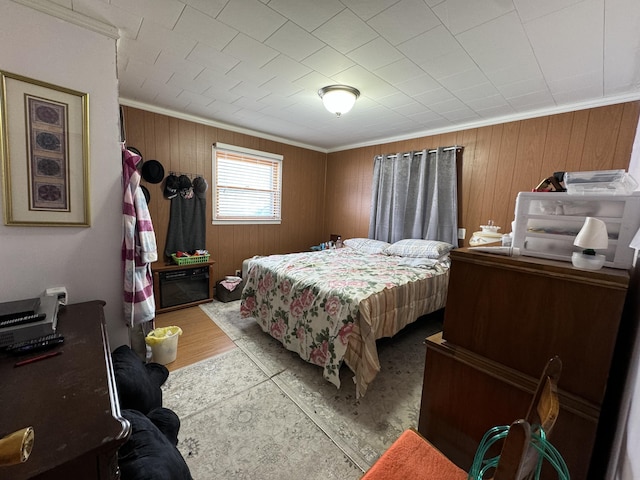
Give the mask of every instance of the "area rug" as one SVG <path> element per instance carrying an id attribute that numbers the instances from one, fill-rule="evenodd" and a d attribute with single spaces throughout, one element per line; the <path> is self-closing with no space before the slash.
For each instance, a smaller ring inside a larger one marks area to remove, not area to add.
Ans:
<path id="1" fill-rule="evenodd" d="M 402 432 L 409 427 L 417 427 L 424 369 L 425 348 L 424 338 L 442 329 L 442 317 L 437 314 L 423 317 L 391 339 L 378 340 L 378 349 L 382 369 L 363 398 L 356 400 L 351 371 L 345 365 L 341 370 L 341 389 L 323 379 L 321 368 L 305 362 L 262 331 L 254 320 L 241 318 L 239 312 L 240 301 L 226 303 L 216 302 L 201 305 L 202 309 L 234 342 L 239 348 L 205 361 L 172 372 L 163 388 L 164 404 L 178 414 L 182 422 L 179 447 L 196 480 L 236 478 L 271 479 L 358 479 Z"/>

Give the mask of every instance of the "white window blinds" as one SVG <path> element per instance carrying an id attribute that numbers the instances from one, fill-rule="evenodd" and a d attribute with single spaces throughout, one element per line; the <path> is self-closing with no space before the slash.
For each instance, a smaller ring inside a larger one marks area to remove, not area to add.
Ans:
<path id="1" fill-rule="evenodd" d="M 219 143 L 215 143 L 213 150 L 213 186 L 212 190 L 213 200 L 213 223 L 281 223 L 281 196 L 282 156 Z"/>

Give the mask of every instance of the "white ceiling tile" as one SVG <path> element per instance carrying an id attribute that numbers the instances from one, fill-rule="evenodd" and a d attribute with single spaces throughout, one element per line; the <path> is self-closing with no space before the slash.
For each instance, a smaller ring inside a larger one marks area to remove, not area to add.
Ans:
<path id="1" fill-rule="evenodd" d="M 486 119 L 493 118 L 500 118 L 514 114 L 515 112 L 514 108 L 510 105 L 503 106 L 499 106 L 491 107 L 484 109 L 477 109 L 476 112 L 482 117 Z"/>
<path id="2" fill-rule="evenodd" d="M 118 39 L 118 47 L 124 49 L 128 52 L 128 58 L 152 65 L 154 64 L 161 51 L 158 47 L 151 44 L 143 43 L 139 41 L 133 41 L 126 37 Z"/>
<path id="3" fill-rule="evenodd" d="M 316 52 L 305 59 L 301 62 L 305 65 L 328 77 L 330 77 L 348 68 L 355 63 L 347 57 L 338 52 L 332 48 L 327 46 Z"/>
<path id="4" fill-rule="evenodd" d="M 457 108 L 461 108 L 462 103 L 450 92 L 443 87 L 430 90 L 414 96 L 415 99 L 424 105 L 430 108 L 432 105 L 441 104 L 444 102 L 455 101 L 456 105 L 453 109 Z"/>
<path id="5" fill-rule="evenodd" d="M 273 76 L 278 76 L 289 80 L 294 81 L 310 73 L 311 69 L 304 65 L 291 59 L 287 56 L 281 54 L 276 57 L 263 66 L 260 70 L 267 72 Z"/>
<path id="6" fill-rule="evenodd" d="M 220 72 L 225 73 L 230 70 L 241 61 L 230 55 L 198 42 L 196 45 L 186 58 L 193 62 L 207 67 Z"/>
<path id="7" fill-rule="evenodd" d="M 486 72 L 493 72 L 504 71 L 505 67 L 516 66 L 513 70 L 522 71 L 522 78 L 526 78 L 536 72 L 540 73 L 539 66 L 524 29 L 515 13 L 511 13 L 455 36 L 461 45 L 474 59 L 478 66 Z M 498 76 L 491 76 L 492 80 L 498 83 L 506 83 Z"/>
<path id="8" fill-rule="evenodd" d="M 460 90 L 469 89 L 479 85 L 488 85 L 489 83 L 486 77 L 478 67 L 474 65 L 471 69 L 467 70 L 444 77 L 438 78 L 438 82 L 444 87 L 453 92 Z"/>
<path id="9" fill-rule="evenodd" d="M 233 39 L 222 51 L 239 59 L 253 64 L 258 67 L 263 66 L 278 55 L 277 51 L 241 33 L 234 37 Z"/>
<path id="10" fill-rule="evenodd" d="M 435 102 L 429 103 L 429 108 L 435 112 L 443 116 L 449 112 L 453 112 L 459 110 L 467 108 L 460 100 L 454 97 L 444 101 L 440 102 Z"/>
<path id="11" fill-rule="evenodd" d="M 209 85 L 208 94 L 212 91 L 218 90 L 225 91 L 229 90 L 241 82 L 241 80 L 226 75 L 219 71 L 213 69 L 205 68 L 202 72 L 195 77 L 195 80 L 205 82 Z"/>
<path id="12" fill-rule="evenodd" d="M 604 50 L 604 95 L 611 95 L 631 90 L 640 90 L 640 2 L 636 0 L 621 0 L 614 2 L 605 2 Z"/>
<path id="13" fill-rule="evenodd" d="M 216 19 L 249 36 L 261 42 L 265 40 L 279 28 L 286 23 L 287 19 L 272 9 L 257 0 L 237 0 L 229 2 L 216 18 Z"/>
<path id="14" fill-rule="evenodd" d="M 213 18 L 216 18 L 228 2 L 228 0 L 182 0 L 183 2 Z"/>
<path id="15" fill-rule="evenodd" d="M 236 94 L 242 97 L 248 97 L 249 99 L 256 100 L 264 97 L 268 95 L 269 91 L 254 84 L 250 82 L 241 82 L 230 90 L 231 92 Z"/>
<path id="16" fill-rule="evenodd" d="M 184 11 L 178 20 L 174 28 L 176 33 L 195 39 L 213 48 L 221 50 L 239 33 L 236 30 L 190 7 L 186 7 Z"/>
<path id="17" fill-rule="evenodd" d="M 477 96 L 474 100 L 469 100 L 461 99 L 471 108 L 477 112 L 491 108 L 506 107 L 510 105 L 507 101 L 503 96 L 499 94 L 487 96 Z"/>
<path id="18" fill-rule="evenodd" d="M 196 64 L 167 52 L 162 51 L 158 57 L 155 64 L 157 67 L 181 73 L 194 79 L 198 74 L 204 70 L 204 66 Z"/>
<path id="19" fill-rule="evenodd" d="M 122 37 L 116 42 L 118 79 L 121 97 L 157 107 L 220 122 L 322 148 L 338 149 L 368 142 L 383 143 L 392 136 L 427 135 L 430 129 L 453 129 L 479 122 L 509 121 L 516 112 L 521 117 L 589 103 L 598 104 L 640 98 L 640 0 L 534 0 L 412 0 L 192 0 L 54 0 L 56 4 L 117 27 Z M 339 119 L 325 111 L 316 91 L 331 83 L 347 83 L 363 91 L 351 113 Z"/>
<path id="20" fill-rule="evenodd" d="M 528 0 L 513 0 L 519 16 L 524 23 L 537 18 L 542 17 L 580 2 L 584 0 L 538 0 L 534 1 Z"/>
<path id="21" fill-rule="evenodd" d="M 438 123 L 446 121 L 438 114 L 426 108 L 423 108 L 423 111 L 416 112 L 416 113 L 409 116 L 412 120 L 421 124 L 421 125 L 431 123 L 438 122 Z"/>
<path id="22" fill-rule="evenodd" d="M 310 32 L 314 30 L 345 8 L 343 4 L 338 0 L 323 0 L 321 3 L 316 0 L 271 0 L 268 5 L 281 14 L 292 20 L 296 24 Z"/>
<path id="23" fill-rule="evenodd" d="M 555 106 L 555 102 L 554 97 L 550 95 L 548 91 L 542 91 L 538 92 L 531 92 L 525 95 L 518 97 L 513 97 L 508 100 L 512 107 L 517 111 L 533 109 L 537 109 L 545 107 Z"/>
<path id="24" fill-rule="evenodd" d="M 302 89 L 300 87 L 279 77 L 276 77 L 261 85 L 261 88 L 266 89 L 273 94 L 277 95 L 281 95 L 283 97 L 289 97 L 300 91 Z"/>
<path id="25" fill-rule="evenodd" d="M 348 9 L 344 10 L 313 31 L 313 35 L 343 54 L 351 51 L 361 46 L 377 37 L 377 33 L 363 21 Z"/>
<path id="26" fill-rule="evenodd" d="M 265 44 L 287 55 L 295 60 L 300 61 L 324 47 L 324 43 L 294 23 L 289 21 L 285 24 L 266 40 Z"/>
<path id="27" fill-rule="evenodd" d="M 145 62 L 141 62 L 131 58 L 126 67 L 127 73 L 137 78 L 149 78 L 158 83 L 166 83 L 171 77 L 175 71 L 171 68 L 167 68 L 159 64 L 150 64 Z"/>
<path id="28" fill-rule="evenodd" d="M 379 76 L 388 82 L 393 84 L 397 82 L 405 81 L 414 78 L 424 76 L 425 72 L 413 62 L 406 58 L 402 58 L 402 59 L 386 66 L 375 70 L 374 72 Z"/>
<path id="29" fill-rule="evenodd" d="M 399 0 L 342 0 L 342 3 L 345 5 L 357 15 L 365 21 L 386 9 L 396 3 Z"/>
<path id="30" fill-rule="evenodd" d="M 479 119 L 479 115 L 471 109 L 467 108 L 461 108 L 461 109 L 450 111 L 442 114 L 443 117 L 452 122 L 467 122 Z"/>
<path id="31" fill-rule="evenodd" d="M 473 70 L 476 65 L 472 58 L 463 50 L 460 49 L 430 60 L 430 61 L 420 65 L 423 69 L 435 79 L 439 80 L 443 78 L 448 77 L 467 71 Z"/>
<path id="32" fill-rule="evenodd" d="M 334 83 L 332 79 L 319 73 L 314 71 L 295 81 L 294 84 L 299 86 L 305 90 L 307 94 L 317 95 L 318 90 L 323 87 Z"/>
<path id="33" fill-rule="evenodd" d="M 433 10 L 448 30 L 455 35 L 499 17 L 509 12 L 514 10 L 513 0 L 476 0 L 472 1 L 464 0 L 448 0 L 434 7 Z"/>
<path id="34" fill-rule="evenodd" d="M 402 0 L 369 20 L 367 23 L 381 35 L 387 39 L 392 45 L 397 45 L 437 26 L 440 25 L 440 21 L 427 5 L 421 0 Z"/>
<path id="35" fill-rule="evenodd" d="M 556 78 L 549 81 L 549 89 L 553 95 L 553 96 L 573 90 L 584 90 L 599 89 L 602 95 L 603 85 L 603 81 L 601 71 L 597 70 L 589 71 L 580 74 L 564 78 Z"/>
<path id="36" fill-rule="evenodd" d="M 556 103 L 562 104 L 567 103 L 582 103 L 601 94 L 602 88 L 595 86 L 590 86 L 592 87 L 577 88 L 554 94 L 553 97 Z"/>
<path id="37" fill-rule="evenodd" d="M 206 106 L 211 104 L 214 100 L 208 97 L 195 93 L 190 91 L 184 90 L 178 95 L 179 100 L 188 101 L 188 106 L 197 105 Z"/>
<path id="38" fill-rule="evenodd" d="M 403 43 L 398 45 L 398 49 L 418 65 L 424 68 L 432 63 L 431 62 L 445 55 L 452 53 L 458 53 L 462 52 L 462 47 L 456 38 L 447 30 L 442 26 L 438 26 Z"/>
<path id="39" fill-rule="evenodd" d="M 603 0 L 586 0 L 569 9 L 565 9 L 531 21 L 524 25 L 543 73 L 550 80 L 572 76 L 588 70 L 603 69 L 603 23 L 604 19 Z M 579 17 L 582 21 L 574 21 Z"/>
<path id="40" fill-rule="evenodd" d="M 536 92 L 544 90 L 548 90 L 548 85 L 543 77 L 532 77 L 524 80 L 519 80 L 501 85 L 496 85 L 496 87 L 502 95 L 506 98 L 518 97 L 526 94 L 529 92 Z"/>
<path id="41" fill-rule="evenodd" d="M 111 5 L 143 17 L 148 20 L 152 21 L 169 29 L 173 28 L 180 15 L 185 7 L 184 3 L 177 0 L 138 0 L 134 1 L 128 0 L 110 0 Z"/>
<path id="42" fill-rule="evenodd" d="M 195 78 L 185 75 L 180 72 L 175 72 L 167 82 L 169 85 L 201 95 L 210 88 L 210 84 L 207 77 L 199 75 Z"/>
<path id="43" fill-rule="evenodd" d="M 242 82 L 250 83 L 256 86 L 262 85 L 276 76 L 271 72 L 263 70 L 248 62 L 241 62 L 228 72 L 224 76 L 231 80 L 235 80 Z"/>
<path id="44" fill-rule="evenodd" d="M 442 88 L 441 84 L 426 73 L 422 73 L 421 76 L 409 78 L 405 80 L 400 76 L 393 84 L 397 89 L 415 98 L 419 98 L 420 94 Z"/>
<path id="45" fill-rule="evenodd" d="M 473 101 L 479 99 L 491 98 L 500 96 L 498 91 L 493 84 L 487 82 L 482 84 L 478 81 L 476 84 L 467 88 L 452 90 L 453 94 L 462 101 L 468 104 Z"/>
<path id="46" fill-rule="evenodd" d="M 145 21 L 142 25 L 138 37 L 139 42 L 165 51 L 185 59 L 189 53 L 193 50 L 196 45 L 197 41 L 192 38 L 180 35 L 174 31 L 167 29 L 150 21 Z"/>
<path id="47" fill-rule="evenodd" d="M 381 79 L 377 76 L 358 65 L 354 66 L 341 72 L 333 77 L 340 83 L 350 85 L 358 89 L 362 95 L 371 99 L 375 99 L 380 97 L 384 97 L 396 92 L 396 88 Z"/>
<path id="48" fill-rule="evenodd" d="M 373 40 L 347 54 L 348 57 L 369 70 L 376 70 L 404 58 L 402 54 L 394 47 L 381 37 L 378 37 Z"/>
<path id="49" fill-rule="evenodd" d="M 399 108 L 399 107 L 416 105 L 416 103 L 411 97 L 407 95 L 402 92 L 397 91 L 390 95 L 382 97 L 377 98 L 376 101 L 381 104 L 389 108 Z M 425 107 L 421 105 L 422 109 Z"/>
<path id="50" fill-rule="evenodd" d="M 411 101 L 412 102 L 397 106 L 385 105 L 391 108 L 396 112 L 404 116 L 409 116 L 421 113 L 428 109 L 422 104 L 417 102 Z"/>

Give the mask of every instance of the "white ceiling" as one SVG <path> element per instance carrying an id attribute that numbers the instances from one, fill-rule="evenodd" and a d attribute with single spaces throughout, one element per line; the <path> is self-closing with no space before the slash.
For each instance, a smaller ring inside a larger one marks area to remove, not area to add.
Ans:
<path id="1" fill-rule="evenodd" d="M 640 99 L 640 0 L 54 0 L 54 4 L 119 28 L 118 67 L 121 103 L 228 127 L 326 151 L 424 135 L 557 112 Z M 323 108 L 317 89 L 337 82 L 357 87 L 362 93 L 353 110 L 338 119 Z"/>

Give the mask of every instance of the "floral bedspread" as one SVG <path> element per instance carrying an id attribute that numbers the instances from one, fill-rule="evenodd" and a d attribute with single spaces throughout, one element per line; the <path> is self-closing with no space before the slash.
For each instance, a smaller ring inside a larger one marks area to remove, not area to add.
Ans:
<path id="1" fill-rule="evenodd" d="M 439 275 L 447 271 L 447 267 L 439 264 L 430 267 L 406 265 L 406 259 L 381 254 L 375 255 L 361 253 L 350 248 L 272 256 L 257 258 L 251 262 L 247 282 L 242 295 L 241 316 L 255 318 L 263 330 L 278 340 L 288 349 L 297 353 L 304 360 L 323 367 L 323 377 L 338 387 L 340 386 L 339 373 L 355 323 L 358 319 L 359 306 L 362 301 L 375 294 L 384 290 Z M 445 292 L 438 296 L 446 298 L 446 282 L 444 282 Z M 360 332 L 361 328 L 357 326 L 355 330 Z"/>

